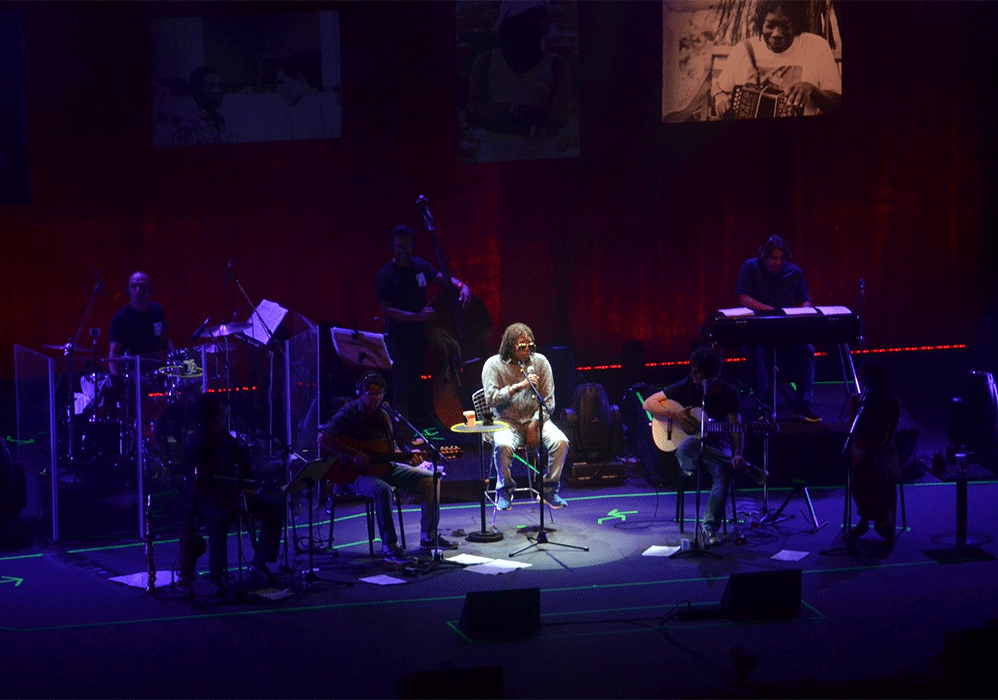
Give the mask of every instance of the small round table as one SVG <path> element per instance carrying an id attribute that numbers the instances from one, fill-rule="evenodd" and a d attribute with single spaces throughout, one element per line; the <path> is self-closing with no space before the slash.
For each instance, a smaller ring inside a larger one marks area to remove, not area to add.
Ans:
<path id="1" fill-rule="evenodd" d="M 471 532 L 465 537 L 470 542 L 496 542 L 502 540 L 504 536 L 502 532 L 495 532 L 487 530 L 486 517 L 486 495 L 488 476 L 485 465 L 484 441 L 480 441 L 479 447 L 480 457 L 481 489 L 481 531 Z M 449 427 L 452 432 L 464 434 L 477 434 L 482 435 L 495 432 L 509 428 L 509 424 L 495 419 L 490 425 L 482 421 L 477 421 L 472 425 L 461 423 Z"/>

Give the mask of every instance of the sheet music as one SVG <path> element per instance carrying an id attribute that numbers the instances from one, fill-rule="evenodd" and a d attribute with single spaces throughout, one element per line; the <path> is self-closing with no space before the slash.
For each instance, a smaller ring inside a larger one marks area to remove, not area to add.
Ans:
<path id="1" fill-rule="evenodd" d="M 789 316 L 810 315 L 817 315 L 818 311 L 812 307 L 787 307 L 782 309 L 785 314 Z"/>
<path id="2" fill-rule="evenodd" d="M 251 327 L 243 332 L 245 336 L 263 345 L 268 343 L 273 333 L 278 327 L 289 311 L 275 302 L 263 299 L 251 315 L 247 322 L 251 323 Z"/>
<path id="3" fill-rule="evenodd" d="M 848 308 L 844 306 L 818 306 L 816 310 L 820 311 L 823 315 L 851 315 L 852 311 Z"/>
<path id="4" fill-rule="evenodd" d="M 342 328 L 332 327 L 330 331 L 334 346 L 342 361 L 357 366 L 378 369 L 390 369 L 392 365 L 383 334 L 366 332 Z"/>
<path id="5" fill-rule="evenodd" d="M 717 312 L 727 317 L 734 317 L 750 315 L 754 314 L 753 310 L 746 307 L 734 307 L 736 308 L 720 309 Z"/>

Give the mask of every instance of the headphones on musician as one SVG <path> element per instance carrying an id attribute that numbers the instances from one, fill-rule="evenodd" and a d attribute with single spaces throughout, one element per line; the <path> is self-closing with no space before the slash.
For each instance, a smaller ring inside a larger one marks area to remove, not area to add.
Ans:
<path id="1" fill-rule="evenodd" d="M 387 390 L 387 383 L 384 377 L 379 372 L 373 371 L 369 371 L 360 377 L 357 381 L 355 387 L 356 396 L 360 396 L 370 384 L 376 384 L 384 390 Z"/>

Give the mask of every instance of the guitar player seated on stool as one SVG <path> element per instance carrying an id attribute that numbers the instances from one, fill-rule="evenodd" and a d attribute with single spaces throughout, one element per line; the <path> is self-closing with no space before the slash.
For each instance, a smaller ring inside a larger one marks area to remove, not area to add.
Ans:
<path id="1" fill-rule="evenodd" d="M 712 348 L 702 347 L 694 350 L 690 357 L 691 373 L 687 378 L 649 396 L 643 406 L 656 420 L 675 425 L 686 435 L 676 449 L 676 457 L 684 473 L 694 473 L 698 466 L 700 455 L 700 427 L 699 410 L 703 400 L 703 383 L 706 382 L 706 398 L 704 406 L 709 420 L 740 426 L 739 397 L 736 387 L 720 378 L 721 358 Z M 737 430 L 707 430 L 702 464 L 712 477 L 713 483 L 703 519 L 703 543 L 718 544 L 717 529 L 724 517 L 725 505 L 733 469 L 744 470 L 749 466 L 742 456 L 742 434 Z"/>
<path id="2" fill-rule="evenodd" d="M 359 495 L 373 499 L 385 560 L 392 563 L 403 563 L 409 559 L 399 545 L 392 515 L 392 487 L 422 495 L 420 547 L 424 549 L 455 549 L 458 545 L 438 536 L 432 471 L 424 467 L 415 467 L 377 458 L 379 453 L 389 456 L 397 449 L 391 416 L 383 405 L 387 384 L 381 373 L 371 371 L 362 376 L 356 384 L 357 398 L 346 403 L 322 429 L 319 441 L 323 454 L 339 455 L 341 462 L 335 469 L 358 475 L 352 481 L 352 490 Z M 413 458 L 422 462 L 419 451 L 413 451 Z"/>

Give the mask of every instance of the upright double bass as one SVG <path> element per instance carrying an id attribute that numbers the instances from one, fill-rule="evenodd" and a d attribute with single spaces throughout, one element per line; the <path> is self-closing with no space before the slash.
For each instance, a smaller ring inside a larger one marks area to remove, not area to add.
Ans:
<path id="1" fill-rule="evenodd" d="M 433 351 L 433 396 L 436 415 L 444 425 L 452 425 L 463 421 L 463 410 L 472 408 L 471 394 L 481 386 L 481 369 L 488 351 L 488 341 L 491 325 L 488 309 L 480 298 L 472 296 L 467 308 L 461 306 L 458 290 L 454 284 L 436 230 L 427 198 L 421 194 L 417 201 L 426 229 L 431 235 L 444 283 L 442 291 L 431 303 L 438 315 L 426 326 L 428 342 Z"/>

